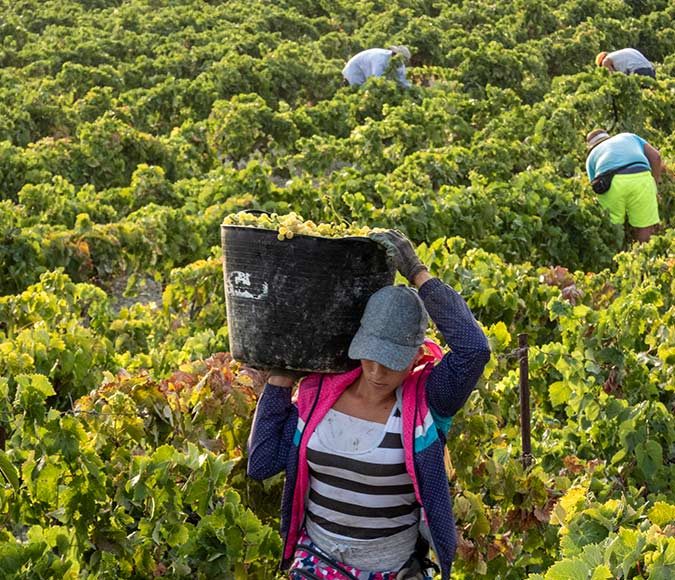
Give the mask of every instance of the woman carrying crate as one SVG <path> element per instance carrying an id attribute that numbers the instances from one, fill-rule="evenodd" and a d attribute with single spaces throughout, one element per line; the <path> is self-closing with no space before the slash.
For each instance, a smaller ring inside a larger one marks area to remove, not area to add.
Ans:
<path id="1" fill-rule="evenodd" d="M 444 459 L 446 437 L 453 418 L 473 390 L 490 356 L 487 339 L 465 302 L 457 292 L 430 274 L 416 255 L 411 243 L 396 231 L 372 235 L 385 248 L 401 274 L 417 287 L 385 286 L 370 297 L 348 355 L 361 363 L 356 369 L 340 374 L 310 374 L 300 381 L 295 399 L 291 397 L 295 381 L 292 373 L 272 371 L 258 404 L 249 443 L 248 474 L 262 480 L 285 470 L 286 480 L 282 505 L 281 530 L 285 541 L 282 564 L 292 579 L 307 578 L 382 580 L 431 578 L 433 564 L 426 558 L 429 548 L 434 550 L 443 580 L 449 578 L 456 547 L 456 532 Z M 424 339 L 429 315 L 452 349 L 444 355 L 436 344 Z"/>

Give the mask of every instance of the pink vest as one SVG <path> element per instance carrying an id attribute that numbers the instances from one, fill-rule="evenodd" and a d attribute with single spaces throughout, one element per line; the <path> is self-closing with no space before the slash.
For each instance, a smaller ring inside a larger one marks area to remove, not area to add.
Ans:
<path id="1" fill-rule="evenodd" d="M 292 558 L 304 520 L 305 499 L 309 489 L 309 471 L 307 461 L 307 444 L 311 435 L 327 413 L 343 393 L 361 374 L 361 366 L 342 374 L 329 375 L 311 374 L 301 381 L 297 394 L 298 424 L 294 442 L 299 446 L 297 472 L 290 525 L 283 558 Z M 426 379 L 433 367 L 432 363 L 443 357 L 440 346 L 426 339 L 425 346 L 428 352 L 418 361 L 418 365 L 405 379 L 402 386 L 402 436 L 407 472 L 411 477 L 417 501 L 422 507 L 422 515 L 426 518 L 414 466 L 414 452 L 418 442 L 422 444 L 429 430 L 435 427 L 427 402 L 425 387 Z M 321 387 L 319 398 L 312 412 L 320 383 Z"/>

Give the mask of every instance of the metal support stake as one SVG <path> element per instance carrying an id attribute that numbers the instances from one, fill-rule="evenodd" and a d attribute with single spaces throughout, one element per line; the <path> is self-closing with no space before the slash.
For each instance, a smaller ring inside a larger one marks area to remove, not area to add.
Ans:
<path id="1" fill-rule="evenodd" d="M 520 411 L 521 427 L 522 449 L 522 461 L 524 468 L 529 467 L 532 462 L 531 441 L 530 408 L 529 373 L 528 356 L 528 335 L 522 332 L 519 336 L 520 379 Z"/>

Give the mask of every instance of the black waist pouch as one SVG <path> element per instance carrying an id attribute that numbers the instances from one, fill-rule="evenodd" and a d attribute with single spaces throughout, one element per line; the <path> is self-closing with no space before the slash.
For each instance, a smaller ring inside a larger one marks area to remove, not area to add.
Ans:
<path id="1" fill-rule="evenodd" d="M 604 173 L 597 176 L 591 181 L 591 185 L 593 190 L 596 194 L 602 194 L 606 192 L 610 189 L 613 177 L 616 172 L 612 171 L 610 172 Z"/>
<path id="2" fill-rule="evenodd" d="M 602 194 L 606 192 L 610 189 L 614 175 L 632 166 L 644 164 L 641 162 L 632 162 L 615 169 L 608 171 L 597 176 L 591 181 L 592 190 L 597 194 Z"/>

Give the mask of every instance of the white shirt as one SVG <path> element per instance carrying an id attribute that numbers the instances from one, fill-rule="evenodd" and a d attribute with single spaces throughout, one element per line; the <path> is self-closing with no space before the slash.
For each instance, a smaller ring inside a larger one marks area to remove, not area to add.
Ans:
<path id="1" fill-rule="evenodd" d="M 651 62 L 641 53 L 637 50 L 632 48 L 625 48 L 607 54 L 606 58 L 610 59 L 616 71 L 621 72 L 625 74 L 629 74 L 633 72 L 637 69 L 646 68 L 653 68 Z"/>
<path id="2" fill-rule="evenodd" d="M 360 85 L 364 83 L 369 76 L 381 76 L 385 73 L 393 54 L 391 50 L 379 48 L 371 48 L 358 53 L 349 60 L 342 71 L 343 77 L 348 81 L 350 85 Z M 405 66 L 401 65 L 396 69 L 395 74 L 398 82 L 405 87 L 410 87 L 410 82 L 405 79 L 406 70 Z"/>
<path id="3" fill-rule="evenodd" d="M 308 535 L 317 546 L 342 563 L 368 571 L 397 571 L 413 552 L 418 535 L 420 512 L 415 496 L 411 478 L 406 470 L 401 434 L 400 401 L 396 401 L 386 425 L 357 418 L 331 409 L 320 423 L 308 442 L 307 457 L 310 470 L 310 489 L 306 502 L 306 527 Z"/>

